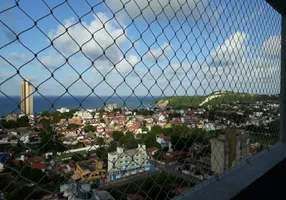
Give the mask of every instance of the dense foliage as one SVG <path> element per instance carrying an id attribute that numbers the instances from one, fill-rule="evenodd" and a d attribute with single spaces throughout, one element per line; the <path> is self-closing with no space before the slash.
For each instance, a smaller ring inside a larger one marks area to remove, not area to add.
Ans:
<path id="1" fill-rule="evenodd" d="M 25 127 L 29 126 L 29 120 L 27 116 L 23 116 L 19 118 L 16 121 L 12 120 L 7 120 L 9 121 L 3 120 L 0 121 L 0 125 L 6 129 L 10 129 L 14 128 Z"/>

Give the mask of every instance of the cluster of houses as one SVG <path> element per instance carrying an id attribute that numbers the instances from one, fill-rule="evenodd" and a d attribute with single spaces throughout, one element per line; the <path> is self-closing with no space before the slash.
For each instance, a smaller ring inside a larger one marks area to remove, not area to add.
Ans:
<path id="1" fill-rule="evenodd" d="M 163 109 L 152 110 L 152 114 L 148 115 L 142 115 L 136 114 L 136 111 L 130 108 L 122 108 L 119 112 L 116 105 L 107 105 L 104 110 L 86 109 L 76 111 L 71 118 L 62 119 L 57 123 L 52 125 L 59 141 L 71 148 L 75 153 L 83 149 L 90 149 L 90 147 L 99 147 L 95 138 L 102 138 L 104 141 L 104 147 L 108 147 L 113 140 L 112 135 L 114 131 L 131 132 L 136 136 L 142 134 L 148 134 L 152 127 L 156 125 L 166 128 L 175 125 L 185 125 L 190 128 L 196 128 L 211 131 L 222 129 L 231 126 L 239 128 L 249 125 L 257 125 L 266 124 L 279 119 L 279 105 L 275 102 L 257 102 L 249 104 L 244 111 L 239 102 L 234 102 L 233 105 L 221 104 L 219 110 L 226 114 L 235 113 L 239 115 L 244 115 L 245 110 L 252 111 L 247 117 L 247 121 L 240 124 L 224 119 L 224 117 L 218 117 L 214 120 L 209 120 L 204 114 L 209 110 L 204 108 L 173 110 L 175 109 Z M 113 181 L 122 177 L 154 169 L 154 155 L 159 150 L 157 147 L 147 148 L 144 144 L 140 145 L 134 149 L 125 150 L 121 147 L 117 147 L 116 151 L 108 153 L 108 165 L 101 168 L 105 170 L 105 176 L 108 176 L 108 181 Z M 24 156 L 15 159 L 15 163 L 22 161 L 29 164 L 33 168 L 37 168 L 49 172 L 73 174 L 76 169 L 77 176 L 82 176 L 81 170 L 77 170 L 77 165 L 72 162 L 65 163 L 60 159 L 50 161 L 46 163 L 45 159 L 27 158 Z M 198 171 L 198 167 L 204 171 L 213 171 L 211 161 L 214 156 L 215 149 L 207 155 L 197 157 L 198 152 L 204 152 L 207 147 L 200 144 L 194 144 L 184 156 L 188 157 L 190 166 L 194 171 Z M 0 144 L 9 144 L 14 145 L 18 143 L 27 144 L 36 144 L 40 142 L 39 132 L 29 130 L 20 132 L 10 131 L 0 133 Z M 156 141 L 161 145 L 162 149 L 168 149 L 163 160 L 171 162 L 176 162 L 181 155 L 182 157 L 182 152 L 174 151 L 172 149 L 171 137 L 160 134 L 156 134 Z M 257 152 L 260 144 L 256 143 L 247 145 L 247 147 L 252 154 Z M 221 139 L 213 140 L 213 144 L 217 145 L 220 141 L 224 145 L 226 144 Z M 62 113 L 71 111 L 65 107 L 57 110 Z M 1 163 L 8 156 L 6 152 L 1 154 Z M 17 116 L 11 115 L 5 120 L 16 120 Z M 95 154 L 91 159 L 97 159 Z M 30 122 L 35 124 L 35 119 Z M 73 128 L 68 127 L 73 124 Z M 83 169 L 82 173 L 87 173 Z M 88 126 L 93 128 L 87 129 Z M 231 105 L 232 109 L 228 109 Z"/>

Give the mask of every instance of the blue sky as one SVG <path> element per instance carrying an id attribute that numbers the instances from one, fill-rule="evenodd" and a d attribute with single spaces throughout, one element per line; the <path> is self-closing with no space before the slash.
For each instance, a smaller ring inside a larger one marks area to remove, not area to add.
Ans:
<path id="1" fill-rule="evenodd" d="M 119 1 L 107 0 L 103 1 L 79 0 L 60 1 L 48 0 L 20 0 L 18 7 L 14 0 L 2 0 L 0 7 L 0 73 L 1 95 L 20 95 L 20 83 L 23 77 L 27 77 L 42 95 L 66 95 L 66 87 L 71 95 L 89 95 L 92 91 L 98 95 L 112 95 L 116 93 L 120 95 L 189 95 L 209 93 L 215 90 L 235 90 L 254 93 L 279 93 L 280 16 L 264 1 L 254 2 L 248 2 L 241 0 L 228 2 L 215 0 L 181 0 L 175 1 L 155 0 L 151 1 L 143 0 Z M 19 35 L 19 41 L 15 41 L 15 34 Z M 18 69 L 21 76 L 17 75 Z"/>

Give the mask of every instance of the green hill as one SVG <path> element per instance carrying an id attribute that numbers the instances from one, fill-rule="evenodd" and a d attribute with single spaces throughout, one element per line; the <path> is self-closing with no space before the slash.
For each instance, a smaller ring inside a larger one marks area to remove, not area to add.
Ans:
<path id="1" fill-rule="evenodd" d="M 264 95 L 254 94 L 244 93 L 240 93 L 229 91 L 217 91 L 205 96 L 175 96 L 165 97 L 158 99 L 154 102 L 153 101 L 152 105 L 162 107 L 166 107 L 166 106 L 175 108 L 196 107 L 210 105 L 214 105 L 224 103 L 230 103 L 236 101 L 243 101 L 248 102 L 252 101 L 271 100 L 278 100 L 278 95 Z"/>

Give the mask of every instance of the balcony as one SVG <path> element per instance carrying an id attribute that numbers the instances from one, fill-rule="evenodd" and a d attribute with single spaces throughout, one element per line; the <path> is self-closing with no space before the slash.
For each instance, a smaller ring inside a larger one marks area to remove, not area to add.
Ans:
<path id="1" fill-rule="evenodd" d="M 252 199 L 254 194 L 266 198 L 268 192 L 275 195 L 284 191 L 278 186 L 283 184 L 286 150 L 286 126 L 284 122 L 286 117 L 286 6 L 283 1 L 275 0 L 248 1 L 244 0 L 231 1 L 225 0 L 133 0 L 99 1 L 77 0 L 55 1 L 41 0 L 33 1 L 33 7 L 28 0 L 3 1 L 0 6 L 0 123 L 0 199 L 13 200 L 18 198 L 29 199 L 53 198 L 57 195 L 66 195 L 92 196 L 88 194 L 110 193 L 116 200 L 132 197 L 139 199 Z M 75 174 L 79 174 L 84 185 L 69 178 Z M 160 145 L 157 136 L 163 137 Z M 94 121 L 91 125 L 87 120 Z M 115 169 L 115 163 L 120 167 Z"/>

